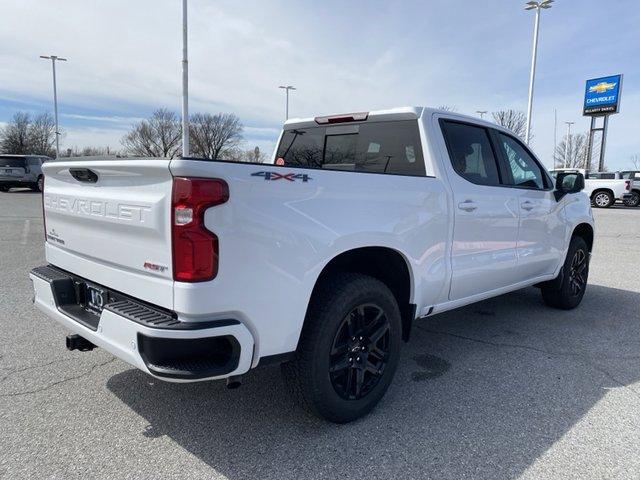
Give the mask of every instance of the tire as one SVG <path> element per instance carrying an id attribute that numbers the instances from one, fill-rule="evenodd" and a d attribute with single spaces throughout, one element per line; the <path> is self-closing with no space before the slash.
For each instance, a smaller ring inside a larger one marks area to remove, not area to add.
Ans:
<path id="1" fill-rule="evenodd" d="M 598 191 L 593 194 L 591 200 L 593 205 L 598 208 L 608 208 L 615 203 L 615 199 L 611 193 L 607 191 Z"/>
<path id="2" fill-rule="evenodd" d="M 327 278 L 315 291 L 307 314 L 298 347 L 293 360 L 282 365 L 282 371 L 286 382 L 292 394 L 305 410 L 323 419 L 337 423 L 345 423 L 358 419 L 371 411 L 385 394 L 394 376 L 399 360 L 401 340 L 401 318 L 397 302 L 387 286 L 375 278 L 360 274 L 342 273 Z M 360 328 L 370 323 L 370 329 Z"/>
<path id="3" fill-rule="evenodd" d="M 33 187 L 31 187 L 33 191 L 42 192 L 43 189 L 44 179 L 42 175 L 38 177 L 37 182 Z"/>
<path id="4" fill-rule="evenodd" d="M 589 265 L 589 252 L 585 240 L 581 237 L 574 236 L 571 241 L 564 264 L 558 278 L 550 282 L 544 283 L 540 291 L 546 304 L 552 307 L 565 310 L 569 310 L 578 306 L 581 302 L 586 290 L 588 277 Z"/>
<path id="5" fill-rule="evenodd" d="M 632 196 L 624 201 L 624 205 L 630 207 L 638 207 L 640 204 L 640 192 L 634 191 L 631 194 Z"/>
<path id="6" fill-rule="evenodd" d="M 0 186 L 0 192 L 8 192 L 10 189 L 10 187 L 4 186 Z"/>

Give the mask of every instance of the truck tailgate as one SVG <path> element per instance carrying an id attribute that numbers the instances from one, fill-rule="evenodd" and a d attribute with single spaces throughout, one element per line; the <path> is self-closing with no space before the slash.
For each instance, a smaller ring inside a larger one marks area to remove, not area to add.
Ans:
<path id="1" fill-rule="evenodd" d="M 47 244 L 47 260 L 54 265 L 95 282 L 166 308 L 173 308 L 173 294 L 170 212 L 171 207 L 172 177 L 169 168 L 169 159 L 123 159 L 122 160 L 62 161 L 47 162 L 43 167 L 45 175 L 44 209 Z"/>

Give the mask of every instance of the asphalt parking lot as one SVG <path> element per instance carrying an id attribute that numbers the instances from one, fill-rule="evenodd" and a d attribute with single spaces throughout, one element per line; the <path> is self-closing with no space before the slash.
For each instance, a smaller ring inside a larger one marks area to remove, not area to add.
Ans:
<path id="1" fill-rule="evenodd" d="M 406 345 L 393 386 L 373 414 L 355 423 L 336 427 L 307 416 L 298 409 L 285 390 L 278 367 L 266 367 L 250 373 L 239 390 L 227 390 L 223 382 L 183 385 L 160 383 L 98 349 L 88 353 L 68 352 L 64 346 L 65 330 L 34 309 L 28 270 L 44 263 L 40 195 L 23 190 L 0 194 L 0 478 L 226 478 L 230 479 L 399 478 L 477 479 L 546 478 L 640 478 L 640 210 L 620 207 L 596 211 L 597 232 L 588 290 L 581 307 L 571 312 L 552 311 L 543 304 L 538 290 L 531 288 L 418 322 L 410 343 Z"/>

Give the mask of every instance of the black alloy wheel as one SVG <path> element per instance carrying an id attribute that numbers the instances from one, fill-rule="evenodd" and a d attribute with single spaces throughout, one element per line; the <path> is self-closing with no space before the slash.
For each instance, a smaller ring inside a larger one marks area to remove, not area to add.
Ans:
<path id="1" fill-rule="evenodd" d="M 378 383 L 384 372 L 389 356 L 389 344 L 390 326 L 389 321 L 383 310 L 378 305 L 368 303 L 360 305 L 352 310 L 343 320 L 338 329 L 333 342 L 330 354 L 330 377 L 333 388 L 340 397 L 350 400 L 357 400 L 367 395 Z"/>
<path id="2" fill-rule="evenodd" d="M 586 285 L 587 281 L 585 274 L 587 267 L 587 253 L 582 249 L 577 249 L 574 254 L 571 263 L 569 275 L 569 282 L 573 296 L 577 296 L 581 294 Z"/>

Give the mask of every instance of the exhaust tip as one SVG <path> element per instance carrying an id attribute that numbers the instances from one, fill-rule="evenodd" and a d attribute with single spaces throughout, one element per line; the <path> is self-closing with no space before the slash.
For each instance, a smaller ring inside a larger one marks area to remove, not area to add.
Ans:
<path id="1" fill-rule="evenodd" d="M 231 376 L 226 379 L 226 387 L 229 389 L 235 389 L 239 388 L 242 384 L 242 376 Z"/>

